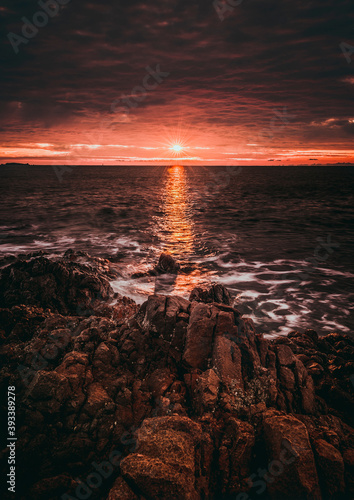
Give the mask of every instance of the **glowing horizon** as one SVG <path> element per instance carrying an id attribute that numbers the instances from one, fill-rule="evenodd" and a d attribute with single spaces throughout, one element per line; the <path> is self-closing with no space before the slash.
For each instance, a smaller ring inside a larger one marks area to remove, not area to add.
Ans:
<path id="1" fill-rule="evenodd" d="M 166 164 L 177 158 L 185 164 L 245 165 L 354 163 L 354 116 L 351 105 L 354 87 L 353 69 L 354 55 L 341 51 L 341 42 L 350 40 L 353 34 L 350 5 L 325 4 L 317 0 L 304 5 L 284 2 L 256 9 L 244 2 L 221 22 L 211 2 L 197 8 L 185 2 L 179 7 L 159 0 L 154 6 L 141 1 L 119 5 L 107 0 L 105 9 L 95 1 L 81 8 L 71 1 L 51 23 L 50 30 L 42 29 L 30 43 L 22 44 L 17 55 L 6 36 L 1 38 L 3 61 L 0 125 L 1 134 L 0 161 L 40 164 Z M 8 32 L 19 33 L 24 6 L 12 2 L 11 8 L 2 8 Z M 98 18 L 102 24 L 98 31 L 81 28 L 95 25 Z"/>
<path id="2" fill-rule="evenodd" d="M 0 146 L 0 159 L 1 163 L 14 162 L 21 162 L 33 164 L 70 165 L 114 164 L 118 165 L 145 164 L 173 164 L 175 159 L 188 165 L 270 165 L 274 164 L 319 165 L 342 163 L 354 163 L 354 150 L 334 143 L 323 145 L 312 143 L 307 147 L 289 143 L 288 139 L 281 144 L 265 138 L 264 133 L 252 134 L 249 138 L 245 131 L 238 131 L 238 141 L 227 141 L 220 137 L 220 132 L 213 127 L 203 134 L 195 127 L 189 127 L 181 121 L 174 127 L 162 126 L 159 135 L 144 130 L 144 125 L 140 124 L 135 134 L 128 131 L 120 136 L 119 142 L 115 140 L 115 134 L 105 122 L 100 122 L 99 128 L 76 132 L 59 130 L 48 133 L 39 142 L 31 140 L 11 141 Z M 328 125 L 334 126 L 331 120 Z"/>
<path id="3" fill-rule="evenodd" d="M 252 146 L 253 150 L 248 148 L 244 151 L 218 151 L 216 147 L 190 146 L 179 143 L 166 146 L 135 146 L 128 144 L 85 144 L 81 142 L 77 144 L 71 144 L 61 150 L 60 144 L 50 143 L 24 143 L 19 146 L 0 146 L 0 163 L 7 163 L 16 162 L 37 165 L 45 164 L 52 165 L 69 165 L 118 164 L 116 165 L 147 163 L 155 164 L 164 163 L 184 162 L 197 165 L 209 164 L 222 165 L 268 165 L 273 163 L 323 165 L 327 164 L 346 163 L 354 164 L 354 149 L 298 149 L 280 149 L 264 148 L 261 152 L 258 145 Z"/>

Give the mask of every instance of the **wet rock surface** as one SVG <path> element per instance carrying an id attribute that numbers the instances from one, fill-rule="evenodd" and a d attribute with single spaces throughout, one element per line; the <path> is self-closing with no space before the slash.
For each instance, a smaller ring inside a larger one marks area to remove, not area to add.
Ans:
<path id="1" fill-rule="evenodd" d="M 88 264 L 86 255 L 68 254 L 54 261 L 42 256 L 12 262 L 2 270 L 0 278 L 0 383 L 4 395 L 8 386 L 16 386 L 17 424 L 17 499 L 85 498 L 114 500 L 189 499 L 350 499 L 354 497 L 354 396 L 351 378 L 354 373 L 354 342 L 351 337 L 334 333 L 320 338 L 314 331 L 295 332 L 271 341 L 256 333 L 252 323 L 232 307 L 228 291 L 219 286 L 193 291 L 189 300 L 173 296 L 153 295 L 140 308 L 127 298 L 118 297 L 114 303 L 105 261 Z M 5 443 L 0 455 L 1 470 L 6 472 L 8 452 Z"/>
<path id="2" fill-rule="evenodd" d="M 114 294 L 108 280 L 113 277 L 114 273 L 109 262 L 103 259 L 91 258 L 83 252 L 67 251 L 60 260 L 52 260 L 45 256 L 31 257 L 24 259 L 19 259 L 3 269 L 0 276 L 0 306 L 6 308 L 20 304 L 37 306 L 64 314 L 75 313 L 80 314 L 84 311 L 91 312 L 99 302 L 107 302 Z"/>
<path id="3" fill-rule="evenodd" d="M 231 298 L 230 294 L 226 288 L 221 285 L 214 284 L 209 287 L 197 287 L 193 289 L 188 300 L 193 301 L 208 303 L 212 303 L 214 302 L 219 303 L 223 303 L 227 305 L 231 305 Z"/>
<path id="4" fill-rule="evenodd" d="M 150 276 L 154 276 L 159 277 L 164 280 L 173 282 L 180 270 L 180 265 L 177 261 L 171 254 L 163 252 L 160 256 L 158 262 L 153 269 L 151 269 L 146 272 L 140 272 L 132 274 L 132 278 L 138 278 Z"/>
<path id="5" fill-rule="evenodd" d="M 155 268 L 156 273 L 159 274 L 177 274 L 180 269 L 180 265 L 173 256 L 167 253 L 162 253 L 160 256 L 159 261 L 156 267 Z"/>

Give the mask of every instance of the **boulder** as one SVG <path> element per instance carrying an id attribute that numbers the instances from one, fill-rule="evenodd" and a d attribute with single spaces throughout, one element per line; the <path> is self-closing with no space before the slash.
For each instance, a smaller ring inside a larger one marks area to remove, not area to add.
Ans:
<path id="1" fill-rule="evenodd" d="M 218 284 L 214 284 L 210 287 L 197 287 L 193 289 L 190 295 L 189 299 L 192 303 L 192 301 L 208 303 L 214 303 L 212 302 L 220 303 L 228 305 L 231 305 L 231 297 L 229 291 L 222 285 Z"/>
<path id="2" fill-rule="evenodd" d="M 187 328 L 187 323 L 189 320 L 189 314 L 190 302 L 180 297 L 173 297 L 161 295 L 154 295 L 149 297 L 147 301 L 142 306 L 137 316 L 137 320 L 143 329 L 170 342 L 175 346 L 182 348 Z"/>
<path id="3" fill-rule="evenodd" d="M 219 392 L 220 379 L 213 369 L 209 369 L 198 377 L 196 381 L 195 394 L 195 404 L 197 411 L 201 414 L 206 412 L 215 411 Z"/>
<path id="4" fill-rule="evenodd" d="M 180 264 L 168 253 L 162 253 L 160 256 L 158 263 L 154 269 L 154 271 L 158 274 L 177 274 L 180 269 Z"/>
<path id="5" fill-rule="evenodd" d="M 53 261 L 44 257 L 40 257 L 26 261 L 19 260 L 3 269 L 0 275 L 0 306 L 8 308 L 19 304 L 31 305 L 50 309 L 65 314 L 89 315 L 93 314 L 95 309 L 101 302 L 110 300 L 113 296 L 113 291 L 106 277 L 87 266 L 64 260 L 60 261 Z"/>
<path id="6" fill-rule="evenodd" d="M 268 463 L 274 462 L 277 466 L 276 471 L 282 470 L 282 473 L 275 472 L 274 481 L 268 482 L 267 487 L 270 495 L 272 499 L 290 499 L 297 500 L 300 498 L 318 500 L 322 498 L 320 490 L 319 481 L 313 453 L 310 443 L 308 432 L 304 424 L 293 416 L 283 414 L 274 410 L 268 410 L 263 415 L 263 433 L 268 455 Z"/>
<path id="7" fill-rule="evenodd" d="M 196 489 L 196 471 L 200 469 L 200 464 L 196 463 L 196 446 L 204 448 L 205 444 L 201 427 L 186 417 L 176 417 L 162 417 L 145 420 L 137 434 L 138 443 L 136 452 L 123 459 L 121 466 L 123 476 L 128 482 L 132 482 L 141 492 L 149 498 L 170 498 L 176 500 L 199 500 L 200 496 Z M 211 457 L 207 457 L 207 461 L 211 462 Z"/>
<path id="8" fill-rule="evenodd" d="M 118 477 L 115 482 L 113 486 L 110 490 L 108 495 L 107 500 L 139 500 L 139 497 L 135 494 L 124 480 L 122 477 Z"/>
<path id="9" fill-rule="evenodd" d="M 327 498 L 341 498 L 345 492 L 345 470 L 343 458 L 340 451 L 323 439 L 317 439 L 313 443 L 318 470 L 323 489 Z"/>
<path id="10" fill-rule="evenodd" d="M 277 355 L 280 366 L 281 365 L 285 366 L 289 366 L 295 363 L 296 359 L 296 358 L 293 352 L 290 347 L 284 344 L 277 346 Z"/>
<path id="11" fill-rule="evenodd" d="M 241 421 L 234 418 L 230 418 L 225 427 L 225 429 L 218 452 L 218 463 L 221 474 L 221 488 L 224 495 L 232 495 L 235 499 L 240 491 L 249 491 L 248 479 L 251 475 L 252 469 L 251 470 L 252 457 L 255 441 L 255 433 L 253 428 L 250 424 Z"/>
<path id="12" fill-rule="evenodd" d="M 187 329 L 185 349 L 183 355 L 183 359 L 187 366 L 191 368 L 197 368 L 203 370 L 207 369 L 208 359 L 211 357 L 213 345 L 212 341 L 213 339 L 216 322 L 216 310 L 212 306 L 202 303 L 193 303 L 191 309 L 189 324 Z"/>
<path id="13" fill-rule="evenodd" d="M 243 389 L 244 385 L 242 371 L 242 354 L 237 344 L 227 337 L 219 336 L 215 340 L 213 350 L 213 364 L 223 383 L 227 384 L 232 382 L 235 385 Z"/>

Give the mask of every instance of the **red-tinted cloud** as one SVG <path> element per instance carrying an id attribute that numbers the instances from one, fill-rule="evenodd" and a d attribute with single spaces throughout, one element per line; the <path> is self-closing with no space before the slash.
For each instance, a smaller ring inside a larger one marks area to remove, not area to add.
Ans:
<path id="1" fill-rule="evenodd" d="M 21 34 L 23 16 L 30 20 L 40 9 L 37 1 L 4 0 L 2 10 L 1 47 L 2 77 L 0 99 L 1 158 L 16 158 L 35 162 L 72 163 L 169 161 L 171 137 L 182 137 L 189 147 L 181 156 L 186 162 L 235 163 L 266 163 L 271 159 L 304 163 L 316 157 L 318 162 L 353 161 L 354 153 L 351 149 L 354 113 L 351 105 L 354 93 L 354 61 L 349 65 L 340 48 L 340 42 L 354 43 L 354 23 L 351 0 L 321 0 L 295 2 L 288 0 L 245 0 L 221 22 L 211 1 L 159 0 L 148 2 L 141 1 L 69 2 L 26 44 L 19 45 L 19 53 L 15 54 L 7 36 L 9 32 Z M 147 80 L 148 68 L 155 69 L 157 65 L 169 75 L 153 88 L 154 80 Z M 143 87 L 146 81 L 149 88 L 136 103 L 137 87 Z"/>

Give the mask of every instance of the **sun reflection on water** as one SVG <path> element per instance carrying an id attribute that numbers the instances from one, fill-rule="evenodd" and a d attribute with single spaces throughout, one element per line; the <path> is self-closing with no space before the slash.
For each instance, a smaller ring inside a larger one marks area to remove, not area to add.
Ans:
<path id="1" fill-rule="evenodd" d="M 189 199 L 186 175 L 185 170 L 183 166 L 176 165 L 168 168 L 165 186 L 163 205 L 162 209 L 164 214 L 161 223 L 161 228 L 165 238 L 165 247 L 168 252 L 177 257 L 192 253 L 194 246 L 194 238 L 191 200 Z"/>
<path id="2" fill-rule="evenodd" d="M 187 169 L 182 166 L 176 165 L 168 168 L 166 175 L 166 179 L 163 200 L 161 209 L 163 215 L 159 222 L 160 230 L 160 237 L 164 244 L 164 250 L 171 254 L 180 262 L 182 267 L 181 271 L 177 276 L 173 284 L 173 293 L 187 297 L 192 289 L 204 282 L 210 281 L 210 273 L 204 269 L 203 272 L 197 263 L 198 259 L 198 242 L 196 236 L 196 230 L 193 219 L 193 195 L 188 186 Z M 172 288 L 169 290 L 166 289 L 166 293 L 172 293 Z M 185 266 L 189 267 L 188 272 Z"/>

